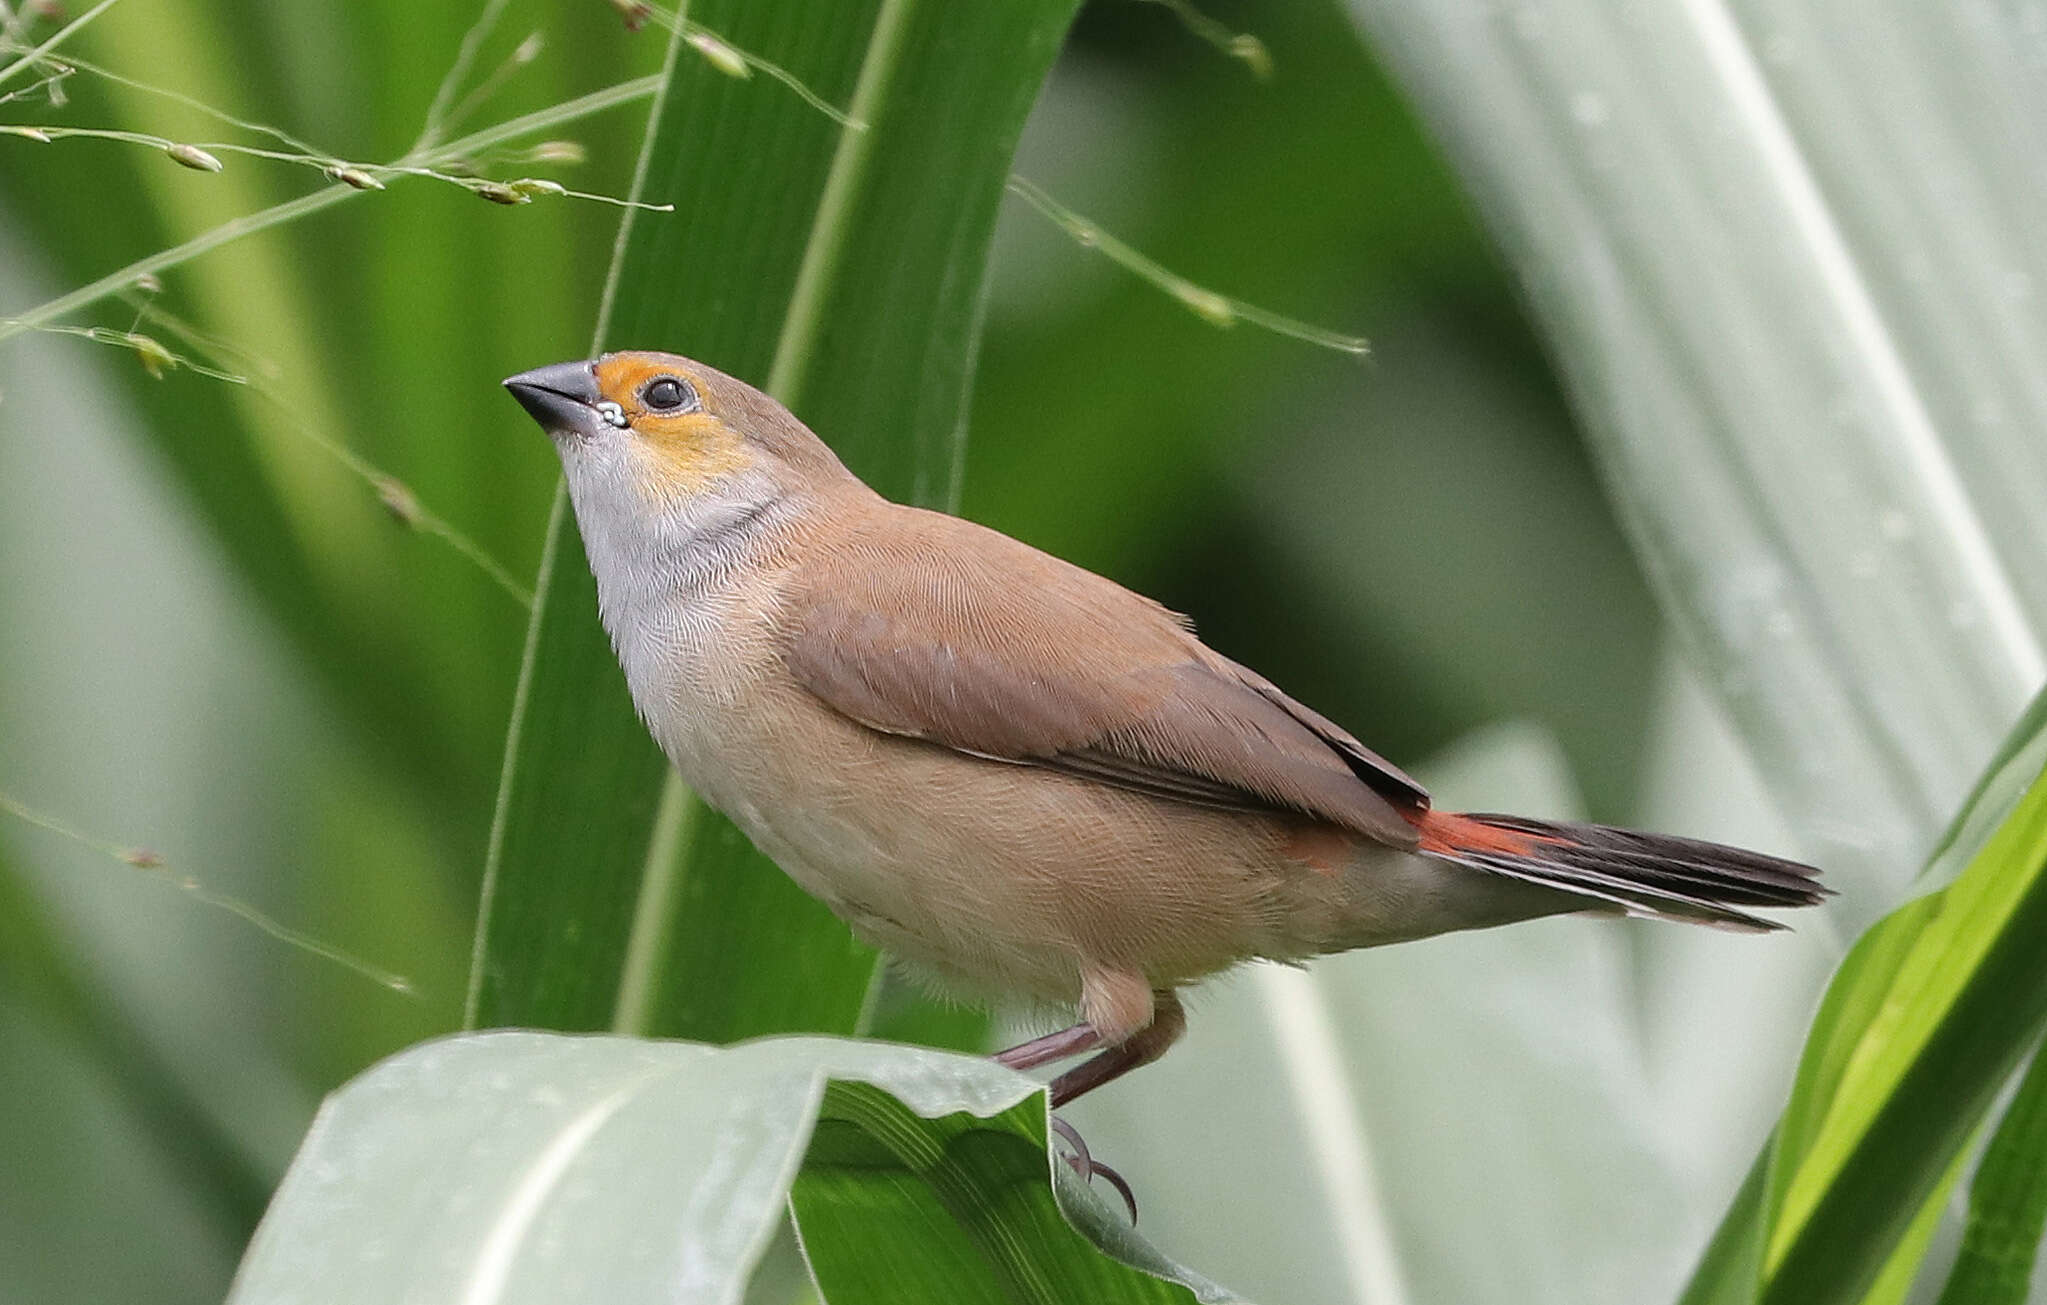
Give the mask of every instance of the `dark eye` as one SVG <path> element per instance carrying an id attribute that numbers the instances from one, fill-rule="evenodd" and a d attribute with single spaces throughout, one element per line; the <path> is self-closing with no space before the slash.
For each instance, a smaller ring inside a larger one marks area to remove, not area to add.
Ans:
<path id="1" fill-rule="evenodd" d="M 641 391 L 641 400 L 647 409 L 660 412 L 671 412 L 695 406 L 698 400 L 696 392 L 688 382 L 674 376 L 661 376 L 647 383 Z"/>

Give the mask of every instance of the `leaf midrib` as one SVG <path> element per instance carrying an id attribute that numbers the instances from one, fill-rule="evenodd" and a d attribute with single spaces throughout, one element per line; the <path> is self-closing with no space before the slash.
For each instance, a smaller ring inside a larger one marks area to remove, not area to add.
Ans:
<path id="1" fill-rule="evenodd" d="M 488 929 L 502 866 L 503 850 L 525 721 L 529 707 L 544 616 L 549 606 L 555 565 L 569 509 L 565 478 L 558 480 L 548 518 L 510 712 L 477 909 L 462 1028 L 478 1027 L 488 948 Z M 608 266 L 590 350 L 593 356 L 600 348 L 613 312 L 624 256 L 639 212 L 657 135 L 656 128 L 669 93 L 682 40 L 682 24 L 672 31 L 654 87 L 628 193 Z M 687 0 L 683 0 L 678 15 L 687 14 Z"/>
<path id="2" fill-rule="evenodd" d="M 896 67 L 905 17 L 915 0 L 883 0 L 865 49 L 848 116 L 861 127 L 841 127 L 776 346 L 764 390 L 788 406 L 795 406 L 844 245 L 847 211 L 871 156 L 871 125 Z M 691 814 L 694 796 L 671 766 L 666 772 L 650 833 L 630 947 L 622 967 L 611 1027 L 618 1033 L 645 1034 L 651 1026 L 653 977 L 662 959 L 661 933 L 653 913 L 659 903 L 673 902 L 686 866 L 684 824 Z M 613 266 L 623 257 L 623 236 Z"/>
<path id="3" fill-rule="evenodd" d="M 871 125 L 894 77 L 915 0 L 883 0 L 863 54 L 848 116 L 861 126 L 841 128 L 789 300 L 764 389 L 786 405 L 794 406 L 806 377 L 845 244 L 847 216 L 873 154 Z M 647 844 L 629 944 L 621 968 L 610 1025 L 616 1033 L 645 1034 L 654 1015 L 652 988 L 663 954 L 662 904 L 674 902 L 687 861 L 685 849 L 694 796 L 672 767 L 666 772 Z M 566 522 L 566 487 L 558 485 L 509 725 L 474 945 L 464 1026 L 474 1027 L 479 1012 L 489 910 L 497 879 L 522 726 L 535 668 L 537 645 L 552 567 Z M 661 113 L 672 82 L 684 25 L 679 22 L 667 46 L 659 92 L 654 96 L 629 195 L 641 200 Z M 620 222 L 591 347 L 594 356 L 608 334 L 621 268 L 637 211 L 629 208 Z"/>

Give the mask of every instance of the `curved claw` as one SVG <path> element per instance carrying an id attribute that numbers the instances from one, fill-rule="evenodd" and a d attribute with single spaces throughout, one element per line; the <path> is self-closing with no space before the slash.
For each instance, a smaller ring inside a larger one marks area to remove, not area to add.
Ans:
<path id="1" fill-rule="evenodd" d="M 1073 1154 L 1067 1157 L 1068 1163 L 1084 1178 L 1089 1176 L 1093 1165 L 1092 1157 L 1084 1140 L 1075 1128 L 1057 1114 L 1051 1116 L 1050 1123 L 1053 1132 L 1073 1149 Z"/>
<path id="2" fill-rule="evenodd" d="M 1096 1176 L 1102 1177 L 1115 1188 L 1128 1210 L 1133 1228 L 1138 1220 L 1138 1205 L 1130 1184 L 1113 1168 L 1094 1159 L 1082 1137 L 1072 1125 L 1057 1115 L 1053 1115 L 1050 1122 L 1054 1133 L 1072 1148 L 1071 1153 L 1065 1157 L 1066 1161 L 1084 1181 L 1091 1183 Z"/>
<path id="3" fill-rule="evenodd" d="M 1130 1184 L 1114 1168 L 1097 1163 L 1093 1165 L 1092 1176 L 1102 1177 L 1114 1187 L 1126 1205 L 1133 1229 L 1138 1221 L 1138 1205 Z"/>

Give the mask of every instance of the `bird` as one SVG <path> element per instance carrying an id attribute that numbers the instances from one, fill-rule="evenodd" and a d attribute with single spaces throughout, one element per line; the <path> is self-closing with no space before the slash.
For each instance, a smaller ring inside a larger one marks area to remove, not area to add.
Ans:
<path id="1" fill-rule="evenodd" d="M 628 350 L 527 370 L 502 384 L 553 440 L 597 591 L 599 613 L 640 716 L 683 780 L 859 936 L 953 993 L 1074 1010 L 1072 1025 L 996 1053 L 998 1062 L 1025 1071 L 1087 1056 L 1050 1080 L 1054 1108 L 1161 1057 L 1186 1029 L 1183 989 L 1250 960 L 1283 962 L 1573 912 L 1648 917 L 1758 932 L 1783 927 L 1753 910 L 1814 905 L 1826 894 L 1810 865 L 1712 843 L 1590 824 L 1439 810 L 1415 779 L 1256 672 L 1207 647 L 1184 618 L 1111 580 L 961 517 L 890 501 L 869 487 L 780 402 L 736 377 L 677 354 Z"/>

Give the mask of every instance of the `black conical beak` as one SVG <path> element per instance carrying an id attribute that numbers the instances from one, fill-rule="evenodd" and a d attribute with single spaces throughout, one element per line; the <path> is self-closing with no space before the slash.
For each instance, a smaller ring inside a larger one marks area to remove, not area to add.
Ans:
<path id="1" fill-rule="evenodd" d="M 502 384 L 542 428 L 552 435 L 573 433 L 587 437 L 594 435 L 603 423 L 595 408 L 601 397 L 593 362 L 571 361 L 540 367 L 506 379 Z"/>

